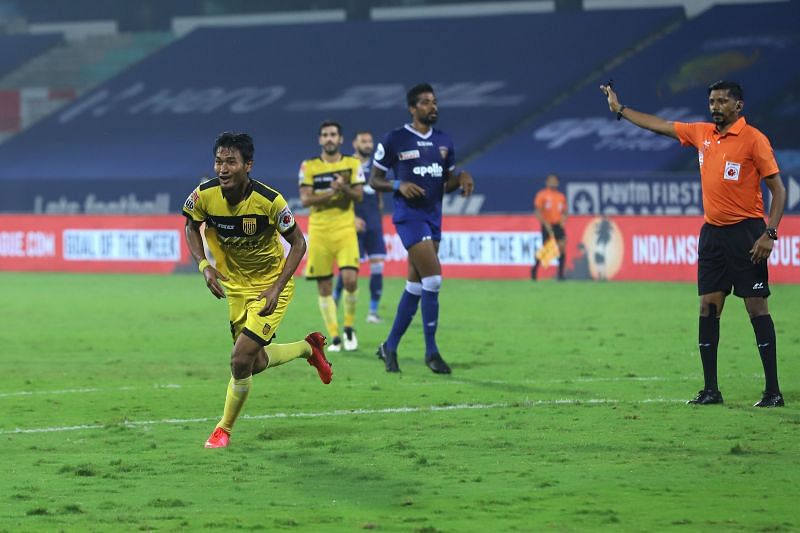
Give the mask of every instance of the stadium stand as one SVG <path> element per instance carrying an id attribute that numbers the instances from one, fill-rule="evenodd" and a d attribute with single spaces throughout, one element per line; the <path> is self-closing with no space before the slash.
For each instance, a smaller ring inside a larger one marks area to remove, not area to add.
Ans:
<path id="1" fill-rule="evenodd" d="M 0 35 L 0 78 L 11 72 L 26 62 L 64 41 L 61 35 L 53 34 L 33 35 L 23 34 L 15 35 Z"/>
<path id="2" fill-rule="evenodd" d="M 673 141 L 639 129 L 624 121 L 618 122 L 608 110 L 597 86 L 610 78 L 614 79 L 622 101 L 633 108 L 679 120 L 709 120 L 705 98 L 707 85 L 719 79 L 734 79 L 744 86 L 746 103 L 745 116 L 771 137 L 783 171 L 800 171 L 800 133 L 784 117 L 797 116 L 798 108 L 795 89 L 800 81 L 800 64 L 795 60 L 800 53 L 800 2 L 757 5 L 717 6 L 681 26 L 592 80 L 567 98 L 534 117 L 510 136 L 490 147 L 466 164 L 474 173 L 492 183 L 495 191 L 516 210 L 530 209 L 530 198 L 549 172 L 559 172 L 569 180 L 592 181 L 610 179 L 621 182 L 643 177 L 678 172 L 686 175 L 673 178 L 696 182 L 697 155 Z M 528 183 L 525 194 L 515 196 L 509 192 L 520 191 L 520 183 Z M 498 208 L 487 199 L 489 211 Z M 800 208 L 795 202 L 789 209 Z"/>
<path id="3" fill-rule="evenodd" d="M 170 208 L 177 211 L 189 186 L 211 171 L 209 148 L 215 135 L 224 129 L 247 130 L 254 135 L 257 149 L 255 174 L 296 195 L 296 169 L 301 160 L 317 152 L 316 133 L 319 122 L 327 117 L 343 121 L 348 132 L 365 128 L 381 134 L 407 120 L 403 103 L 405 87 L 426 79 L 435 84 L 442 104 L 442 127 L 453 134 L 462 157 L 481 148 L 612 60 L 625 55 L 651 37 L 683 20 L 682 10 L 676 9 L 548 13 L 523 16 L 377 22 L 352 22 L 284 27 L 212 28 L 196 30 L 80 98 L 67 108 L 0 146 L 0 156 L 15 154 L 0 170 L 0 181 L 9 193 L 0 200 L 0 210 L 28 211 L 51 200 L 82 204 L 88 196 L 111 199 L 130 194 L 146 197 L 168 194 Z M 497 160 L 498 170 L 512 162 Z"/>
<path id="4" fill-rule="evenodd" d="M 141 60 L 171 41 L 171 35 L 165 31 L 144 33 L 92 36 L 87 38 L 63 43 L 30 60 L 24 65 L 0 79 L 0 88 L 51 87 L 72 88 L 80 92 L 112 77 L 131 65 Z"/>

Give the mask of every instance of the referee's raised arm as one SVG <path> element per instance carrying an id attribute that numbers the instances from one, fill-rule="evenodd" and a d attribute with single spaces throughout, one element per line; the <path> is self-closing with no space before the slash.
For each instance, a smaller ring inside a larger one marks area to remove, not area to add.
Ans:
<path id="1" fill-rule="evenodd" d="M 674 126 L 674 122 L 668 121 L 657 116 L 637 111 L 619 102 L 617 94 L 610 85 L 600 85 L 600 90 L 606 95 L 610 111 L 616 114 L 618 120 L 625 119 L 637 126 L 671 138 L 678 139 L 678 135 Z"/>

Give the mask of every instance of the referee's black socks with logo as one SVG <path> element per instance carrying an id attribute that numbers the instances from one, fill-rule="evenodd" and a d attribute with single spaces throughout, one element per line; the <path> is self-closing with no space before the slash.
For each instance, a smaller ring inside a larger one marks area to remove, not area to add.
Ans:
<path id="1" fill-rule="evenodd" d="M 717 355 L 720 333 L 720 320 L 717 314 L 717 307 L 713 304 L 709 304 L 709 316 L 700 316 L 699 321 L 699 338 L 698 343 L 703 369 L 705 383 L 704 390 L 718 391 L 717 370 Z"/>
<path id="2" fill-rule="evenodd" d="M 773 321 L 770 314 L 753 317 L 751 321 L 755 334 L 757 345 L 764 369 L 765 379 L 765 392 L 775 394 L 779 394 L 779 389 L 777 373 L 776 342 L 776 335 Z"/>

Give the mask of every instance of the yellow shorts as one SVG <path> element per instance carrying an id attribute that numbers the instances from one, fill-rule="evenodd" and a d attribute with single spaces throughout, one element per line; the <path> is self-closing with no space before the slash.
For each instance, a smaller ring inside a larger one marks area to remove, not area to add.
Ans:
<path id="1" fill-rule="evenodd" d="M 231 332 L 234 343 L 240 334 L 244 334 L 264 346 L 270 343 L 276 332 L 284 316 L 294 293 L 294 280 L 290 279 L 286 286 L 279 296 L 277 307 L 272 314 L 262 317 L 257 314 L 264 307 L 264 300 L 257 299 L 263 289 L 251 292 L 228 291 L 226 295 L 229 306 L 229 316 Z"/>
<path id="2" fill-rule="evenodd" d="M 305 275 L 307 279 L 316 279 L 329 277 L 333 275 L 333 266 L 334 260 L 340 269 L 347 268 L 359 269 L 359 246 L 355 226 L 334 231 L 316 230 L 309 230 L 308 254 Z"/>

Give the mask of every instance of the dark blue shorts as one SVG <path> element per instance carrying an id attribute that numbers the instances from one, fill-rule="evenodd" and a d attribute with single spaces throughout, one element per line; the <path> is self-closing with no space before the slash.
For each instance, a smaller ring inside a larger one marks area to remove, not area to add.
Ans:
<path id="1" fill-rule="evenodd" d="M 441 227 L 440 222 L 435 222 L 429 219 L 425 220 L 407 220 L 394 223 L 398 234 L 406 250 L 410 249 L 414 245 L 425 240 L 441 241 Z"/>
<path id="2" fill-rule="evenodd" d="M 384 236 L 382 221 L 382 217 L 378 216 L 366 220 L 366 231 L 358 233 L 359 250 L 360 256 L 363 259 L 374 257 L 385 257 L 387 252 L 385 247 Z"/>

